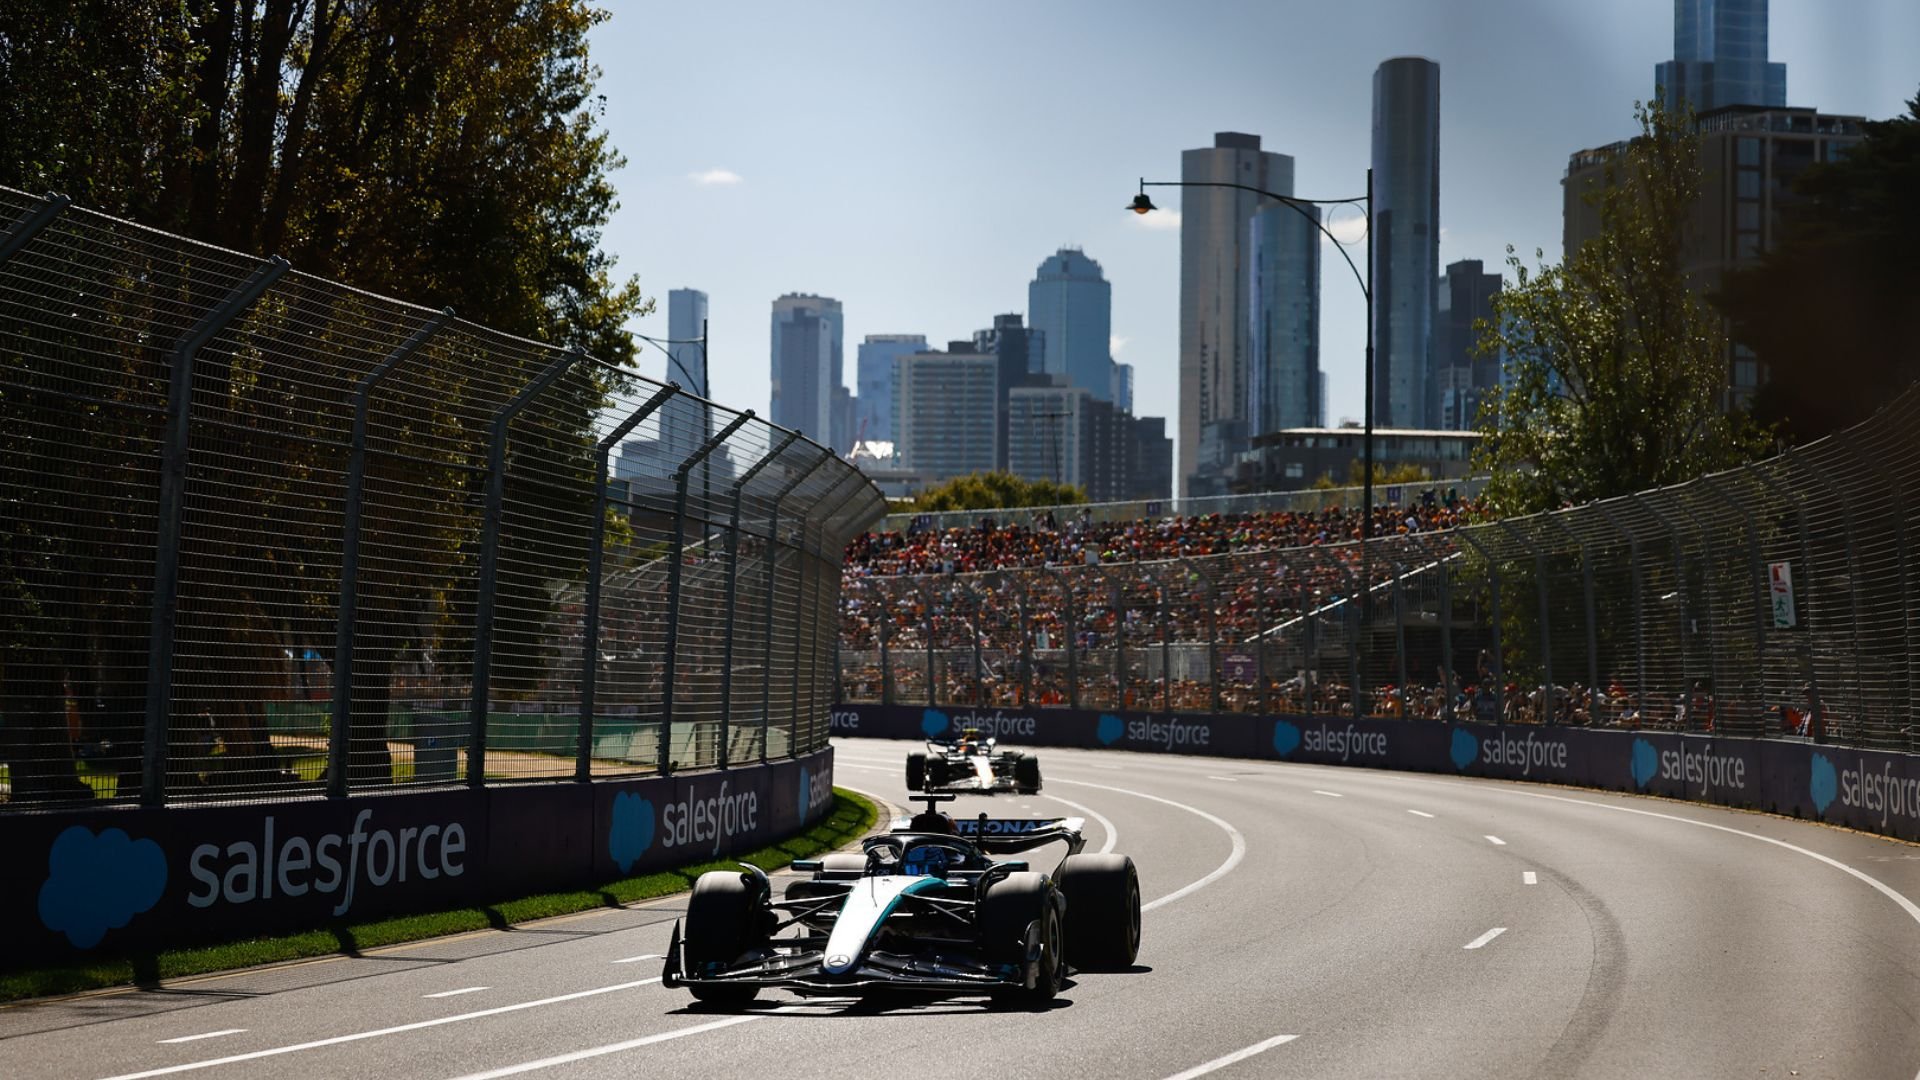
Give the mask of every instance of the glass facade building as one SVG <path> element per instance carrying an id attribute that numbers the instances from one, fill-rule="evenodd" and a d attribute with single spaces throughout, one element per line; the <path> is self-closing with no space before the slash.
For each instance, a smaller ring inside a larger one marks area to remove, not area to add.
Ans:
<path id="1" fill-rule="evenodd" d="M 854 441 L 892 441 L 891 403 L 894 380 L 893 364 L 898 357 L 925 350 L 928 344 L 924 335 L 893 334 L 866 335 L 858 348 L 856 367 L 857 390 L 855 404 Z"/>
<path id="2" fill-rule="evenodd" d="M 1036 370 L 1066 379 L 1065 385 L 1087 389 L 1096 399 L 1109 400 L 1111 392 L 1111 286 L 1103 277 L 1100 265 L 1078 249 L 1062 248 L 1041 263 L 1028 291 L 1028 321 L 1045 338 Z"/>
<path id="3" fill-rule="evenodd" d="M 1251 438 L 1282 428 L 1319 426 L 1323 421 L 1320 415 L 1319 308 L 1320 234 L 1316 225 L 1320 215 L 1317 207 L 1270 204 L 1255 212 L 1248 224 L 1248 342 L 1249 346 L 1248 433 Z"/>
<path id="4" fill-rule="evenodd" d="M 1382 426 L 1429 428 L 1429 402 L 1434 399 L 1433 335 L 1439 250 L 1439 65 L 1426 59 L 1405 57 L 1387 60 L 1375 71 L 1372 125 L 1374 263 L 1370 275 L 1373 296 L 1376 376 L 1374 402 L 1376 423 Z"/>
<path id="5" fill-rule="evenodd" d="M 1768 62 L 1768 0 L 1674 0 L 1674 59 L 1656 65 L 1656 94 L 1669 111 L 1678 111 L 1684 103 L 1702 114 L 1728 106 L 1783 107 L 1786 103 L 1786 65 Z"/>
<path id="6" fill-rule="evenodd" d="M 771 326 L 771 389 L 770 416 L 773 423 L 800 431 L 844 451 L 835 440 L 835 388 L 843 385 L 843 316 L 840 301 L 810 294 L 786 294 L 773 302 Z"/>

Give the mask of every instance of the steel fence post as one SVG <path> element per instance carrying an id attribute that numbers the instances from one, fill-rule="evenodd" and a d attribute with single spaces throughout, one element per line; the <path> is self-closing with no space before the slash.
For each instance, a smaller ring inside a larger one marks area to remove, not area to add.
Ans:
<path id="1" fill-rule="evenodd" d="M 1590 545 L 1565 523 L 1565 512 L 1542 514 L 1543 519 L 1551 524 L 1579 547 L 1582 570 L 1584 624 L 1587 659 L 1587 685 L 1589 696 L 1598 693 L 1597 614 Z M 1590 711 L 1589 724 L 1595 720 Z"/>
<path id="2" fill-rule="evenodd" d="M 831 451 L 823 449 L 808 467 L 796 471 L 777 492 L 772 499 L 767 532 L 765 589 L 766 598 L 762 656 L 761 730 L 759 759 L 763 764 L 768 758 L 771 722 L 772 658 L 773 652 L 774 616 L 778 552 L 781 545 L 779 538 L 780 508 L 785 499 L 821 466 L 835 457 Z M 798 632 L 798 610 L 796 606 L 794 622 L 796 636 Z"/>
<path id="3" fill-rule="evenodd" d="M 1689 654 L 1690 622 L 1690 591 L 1686 572 L 1685 547 L 1678 526 L 1646 497 L 1652 492 L 1638 492 L 1627 497 L 1638 504 L 1666 530 L 1674 552 L 1674 566 L 1682 676 L 1682 697 L 1689 691 L 1693 677 Z"/>
<path id="4" fill-rule="evenodd" d="M 1161 642 L 1162 682 L 1162 700 L 1163 710 L 1169 713 L 1173 711 L 1171 695 L 1171 673 L 1170 630 L 1164 581 L 1157 581 L 1156 586 L 1156 603 Z"/>
<path id="5" fill-rule="evenodd" d="M 984 708 L 989 704 L 985 687 L 981 637 L 981 622 L 982 606 L 979 595 L 970 581 L 963 581 L 962 586 L 966 591 L 970 605 L 970 630 L 972 637 L 972 656 L 974 689 L 977 706 Z"/>
<path id="6" fill-rule="evenodd" d="M 176 343 L 171 355 L 166 418 L 161 450 L 160 484 L 156 516 L 156 549 L 150 624 L 141 803 L 157 807 L 165 803 L 179 578 L 179 560 L 189 451 L 195 362 L 199 351 L 270 288 L 287 271 L 289 263 L 275 255 L 260 265 Z M 9 244 L 17 251 L 30 235 L 46 225 L 59 210 L 41 206 L 45 218 L 29 231 L 33 218 L 9 234 Z"/>
<path id="7" fill-rule="evenodd" d="M 1898 481 L 1880 460 L 1865 452 L 1851 428 L 1836 433 L 1837 441 L 1856 461 L 1873 473 L 1877 481 L 1892 494 L 1895 508 L 1896 555 L 1900 582 L 1900 604 L 1906 673 L 1907 746 L 1909 751 L 1920 750 L 1920 705 L 1915 700 L 1920 697 L 1920 685 L 1916 685 L 1915 657 L 1920 648 L 1914 633 L 1914 603 L 1911 580 L 1911 552 L 1907 527 L 1909 508 L 1904 484 Z"/>
<path id="8" fill-rule="evenodd" d="M 0 264 L 4 264 L 22 249 L 31 239 L 54 221 L 62 211 L 70 205 L 70 198 L 65 195 L 49 193 L 38 204 L 15 221 L 0 238 Z"/>
<path id="9" fill-rule="evenodd" d="M 1553 713 L 1553 701 L 1555 682 L 1553 678 L 1550 623 L 1551 613 L 1545 552 L 1533 544 L 1539 624 L 1538 633 L 1542 667 L 1542 714 L 1539 720 L 1544 724 L 1553 723 L 1548 717 Z M 1519 548 L 1524 549 L 1530 546 L 1526 538 L 1508 518 L 1496 519 L 1495 524 L 1512 539 Z"/>
<path id="10" fill-rule="evenodd" d="M 892 667 L 890 648 L 890 634 L 893 615 L 893 597 L 891 591 L 874 581 L 869 587 L 879 590 L 884 600 L 882 611 L 876 622 L 881 673 L 881 703 L 885 706 L 891 706 L 894 702 Z"/>
<path id="11" fill-rule="evenodd" d="M 1109 605 L 1115 616 L 1114 642 L 1115 654 L 1115 674 L 1116 684 L 1115 709 L 1121 711 L 1126 710 L 1126 695 L 1129 679 L 1126 661 L 1126 607 L 1122 588 L 1115 577 L 1106 569 L 1097 567 L 1099 576 L 1107 583 L 1109 594 Z"/>
<path id="12" fill-rule="evenodd" d="M 1750 463 L 1743 463 L 1741 467 L 1745 473 L 1793 507 L 1796 520 L 1803 575 L 1811 582 L 1812 564 L 1808 522 L 1804 501 L 1799 494 Z M 1808 735 L 1813 743 L 1822 744 L 1827 742 L 1826 711 L 1819 681 L 1818 667 L 1811 642 L 1813 627 L 1813 606 L 1809 603 L 1798 608 L 1806 624 L 1809 639 L 1806 648 L 1808 683 L 1808 701 L 1812 714 Z"/>
<path id="13" fill-rule="evenodd" d="M 357 626 L 359 546 L 362 522 L 371 393 L 401 364 L 444 328 L 455 315 L 451 307 L 437 313 L 363 377 L 355 387 L 348 467 L 343 507 L 342 550 L 328 752 L 327 794 L 335 798 L 348 794 L 348 784 L 351 699 Z"/>
<path id="14" fill-rule="evenodd" d="M 1302 664 L 1305 675 L 1302 687 L 1302 696 L 1306 705 L 1305 714 L 1310 718 L 1318 714 L 1319 651 L 1318 644 L 1318 610 L 1313 607 L 1308 573 L 1296 572 L 1296 583 L 1298 595 L 1298 606 L 1303 622 Z M 1267 707 L 1264 711 L 1272 713 L 1271 702 L 1267 688 L 1270 682 L 1265 667 L 1263 649 L 1260 655 L 1259 675 L 1264 680 L 1262 686 L 1262 701 Z"/>
<path id="15" fill-rule="evenodd" d="M 1028 608 L 1028 592 L 1024 577 L 1016 571 L 1007 575 L 1007 579 L 1011 584 L 1014 592 L 1019 626 L 1018 631 L 1021 648 L 1021 703 L 1024 708 L 1034 708 L 1032 677 L 1034 664 L 1032 645 L 1032 630 Z"/>
<path id="16" fill-rule="evenodd" d="M 1455 534 L 1477 552 L 1486 563 L 1491 606 L 1490 633 L 1491 631 L 1493 673 L 1496 681 L 1495 694 L 1500 703 L 1497 717 L 1499 723 L 1505 723 L 1507 708 L 1503 643 L 1503 623 L 1501 605 L 1500 573 L 1498 563 L 1486 547 L 1473 537 L 1471 529 L 1456 529 Z"/>
<path id="17" fill-rule="evenodd" d="M 822 678 L 820 620 L 829 608 L 837 613 L 841 579 L 838 560 L 829 558 L 829 550 L 825 546 L 829 538 L 828 525 L 863 488 L 856 483 L 821 516 L 820 541 L 822 546 L 816 550 L 816 560 L 823 564 L 816 576 L 827 580 L 816 583 L 809 646 L 808 734 L 806 751 L 810 752 L 825 742 L 821 737 L 823 710 L 819 700 Z M 858 470 L 849 470 L 848 478 L 858 480 L 865 478 Z M 790 753 L 796 754 L 800 752 L 796 746 L 790 746 Z M 836 531 L 830 534 L 837 541 L 841 535 Z M 829 578 L 826 573 L 829 569 L 837 571 Z"/>
<path id="18" fill-rule="evenodd" d="M 926 677 L 927 685 L 926 694 L 928 707 L 935 707 L 939 704 L 936 692 L 936 659 L 933 614 L 933 602 L 931 590 L 923 574 L 916 582 L 922 604 L 922 619 L 923 635 L 926 641 Z"/>
<path id="19" fill-rule="evenodd" d="M 1408 679 L 1405 612 L 1404 607 L 1404 564 L 1396 560 L 1390 564 L 1393 581 L 1392 602 L 1395 622 L 1397 690 L 1400 702 L 1402 719 L 1409 719 L 1407 691 Z"/>
<path id="20" fill-rule="evenodd" d="M 1765 653 L 1765 628 L 1770 615 L 1767 579 L 1761 556 L 1757 524 L 1751 510 L 1734 499 L 1716 479 L 1713 474 L 1700 476 L 1701 486 L 1742 518 L 1747 541 L 1750 580 L 1754 595 L 1754 682 L 1761 692 L 1762 735 L 1764 733 Z"/>
<path id="21" fill-rule="evenodd" d="M 1354 597 L 1358 595 L 1356 590 L 1354 573 L 1339 556 L 1331 556 L 1331 564 L 1345 585 L 1345 590 L 1342 594 L 1343 620 L 1346 624 L 1348 633 L 1349 689 L 1350 707 L 1355 718 L 1366 717 L 1365 694 L 1362 684 L 1362 674 L 1357 643 L 1359 620 Z"/>
<path id="22" fill-rule="evenodd" d="M 1714 609 L 1710 571 L 1703 565 L 1703 588 L 1702 603 L 1708 627 L 1706 636 L 1709 656 L 1709 676 L 1714 682 L 1713 692 L 1708 697 L 1714 704 L 1714 713 L 1717 720 L 1721 696 L 1725 691 L 1724 672 L 1721 660 L 1721 651 L 1714 633 Z M 1703 553 L 1703 564 L 1707 533 L 1706 524 L 1678 496 L 1670 496 L 1680 513 L 1694 524 L 1701 537 Z M 1688 721 L 1690 728 L 1698 728 L 1702 719 L 1695 715 L 1699 710 L 1694 707 L 1693 698 L 1688 697 Z"/>
<path id="23" fill-rule="evenodd" d="M 656 411 L 681 389 L 677 383 L 668 382 L 604 437 L 597 440 L 591 533 L 583 601 L 583 639 L 580 705 L 576 750 L 575 779 L 584 783 L 591 779 L 591 762 L 595 723 L 601 605 L 603 588 L 603 569 L 607 504 L 607 470 L 612 449 L 643 420 Z"/>
<path id="24" fill-rule="evenodd" d="M 1443 699 L 1443 714 L 1450 719 L 1454 716 L 1457 676 L 1452 637 L 1453 624 L 1452 591 L 1451 587 L 1452 559 L 1450 555 L 1440 560 L 1441 611 L 1440 615 L 1441 629 Z"/>
<path id="25" fill-rule="evenodd" d="M 1592 504 L 1618 533 L 1627 539 L 1629 545 L 1630 567 L 1634 597 L 1636 656 L 1635 710 L 1637 723 L 1644 723 L 1645 715 L 1646 661 L 1644 615 L 1644 577 L 1638 536 L 1614 511 L 1606 501 Z"/>
<path id="26" fill-rule="evenodd" d="M 668 610 L 663 664 L 661 730 L 657 773 L 665 776 L 672 772 L 671 748 L 679 657 L 678 650 L 685 540 L 685 525 L 690 470 L 723 444 L 741 427 L 754 417 L 753 410 L 747 410 L 737 416 L 724 428 L 708 437 L 704 443 L 677 466 L 672 478 L 676 486 L 668 570 Z M 707 517 L 703 511 L 703 531 L 707 526 Z"/>
<path id="27" fill-rule="evenodd" d="M 1207 602 L 1207 651 L 1209 698 L 1209 711 L 1213 714 L 1221 713 L 1221 701 L 1218 650 L 1219 639 L 1218 626 L 1218 596 L 1216 583 L 1198 565 L 1184 559 L 1180 563 L 1188 568 L 1194 579 L 1202 583 Z M 1262 651 L 1256 638 L 1256 656 Z M 1256 661 L 1257 668 L 1265 666 Z"/>
<path id="28" fill-rule="evenodd" d="M 1044 571 L 1042 573 L 1053 573 L 1060 586 L 1066 614 L 1066 621 L 1063 632 L 1067 663 L 1069 708 L 1077 710 L 1080 706 L 1077 654 L 1077 623 L 1072 583 L 1064 572 Z"/>
<path id="29" fill-rule="evenodd" d="M 511 421 L 526 405 L 586 355 L 578 349 L 570 349 L 544 369 L 497 414 L 492 423 L 478 575 L 467 760 L 468 784 L 474 787 L 483 786 L 487 732 L 500 536 L 503 521 L 505 493 L 506 447 Z"/>
<path id="30" fill-rule="evenodd" d="M 741 527 L 742 504 L 745 488 L 759 473 L 776 460 L 800 437 L 797 432 L 787 431 L 779 442 L 752 464 L 734 483 L 729 494 L 730 510 L 726 540 L 727 570 L 721 677 L 719 768 L 726 769 L 731 766 L 731 716 L 737 619 L 739 554 L 738 544 Z M 884 661 L 884 635 L 881 653 Z"/>
<path id="31" fill-rule="evenodd" d="M 1861 631 L 1859 617 L 1862 600 L 1860 593 L 1862 574 L 1859 561 L 1856 539 L 1858 531 L 1853 501 L 1843 485 L 1835 483 L 1833 477 L 1802 452 L 1791 450 L 1781 455 L 1781 460 L 1790 467 L 1797 466 L 1813 479 L 1818 487 L 1829 490 L 1840 503 L 1842 511 L 1842 528 L 1848 568 L 1850 638 L 1855 680 L 1855 705 L 1854 730 L 1850 735 L 1851 741 L 1858 742 L 1869 719 L 1867 692 L 1861 655 Z M 1812 568 L 1809 563 L 1808 576 L 1811 585 Z"/>

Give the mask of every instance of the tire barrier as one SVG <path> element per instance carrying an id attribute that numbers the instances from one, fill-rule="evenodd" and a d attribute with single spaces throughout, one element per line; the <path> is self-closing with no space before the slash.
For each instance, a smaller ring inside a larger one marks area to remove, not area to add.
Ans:
<path id="1" fill-rule="evenodd" d="M 925 740 L 973 727 L 1010 745 L 1050 746 L 1276 760 L 1564 784 L 1758 809 L 1920 842 L 1920 761 L 1912 755 L 1784 740 L 1736 738 L 1642 730 L 1326 717 L 1147 713 L 1065 709 L 1007 710 L 840 704 L 831 713 L 832 735 Z"/>
<path id="2" fill-rule="evenodd" d="M 825 749 L 801 757 L 761 765 L 624 781 L 515 785 L 227 807 L 181 807 L 0 816 L 0 845 L 12 863 L 0 889 L 0 921 L 11 928 L 0 968 L 79 960 L 100 953 L 135 953 L 364 921 L 371 918 L 468 907 L 533 893 L 579 887 L 752 850 L 819 820 L 832 808 L 833 751 Z"/>

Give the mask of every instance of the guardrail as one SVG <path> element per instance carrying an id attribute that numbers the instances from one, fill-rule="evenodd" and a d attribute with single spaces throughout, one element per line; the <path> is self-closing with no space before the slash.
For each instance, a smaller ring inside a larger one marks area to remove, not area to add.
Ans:
<path id="1" fill-rule="evenodd" d="M 259 801 L 460 783 L 634 776 L 808 754 L 825 743 L 842 547 L 883 513 L 884 498 L 859 472 L 807 438 L 581 352 L 503 335 L 467 321 L 302 274 L 281 262 L 228 251 L 0 188 L 0 748 L 0 810 Z"/>
<path id="2" fill-rule="evenodd" d="M 1547 514 L 1355 542 L 1171 560 L 944 575 L 848 578 L 843 615 L 839 701 L 995 709 L 1077 709 L 1175 713 L 1427 718 L 1789 738 L 1902 751 L 1919 751 L 1915 544 L 1920 535 L 1920 388 L 1912 389 L 1857 428 L 1751 465 L 1679 485 Z"/>

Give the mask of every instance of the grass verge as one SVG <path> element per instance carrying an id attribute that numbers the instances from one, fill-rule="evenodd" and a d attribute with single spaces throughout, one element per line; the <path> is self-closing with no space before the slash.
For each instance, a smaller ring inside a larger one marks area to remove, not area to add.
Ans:
<path id="1" fill-rule="evenodd" d="M 93 963 L 27 970 L 0 975 L 0 1002 L 127 985 L 154 985 L 161 981 L 245 967 L 342 953 L 353 955 L 370 949 L 445 935 L 494 928 L 597 908 L 612 908 L 689 889 L 699 874 L 748 862 L 770 871 L 787 866 L 792 860 L 834 850 L 868 833 L 877 821 L 878 809 L 870 800 L 837 787 L 831 812 L 810 830 L 765 847 L 733 857 L 615 881 L 598 888 L 530 896 L 479 907 L 369 921 L 301 933 L 107 959 Z"/>

